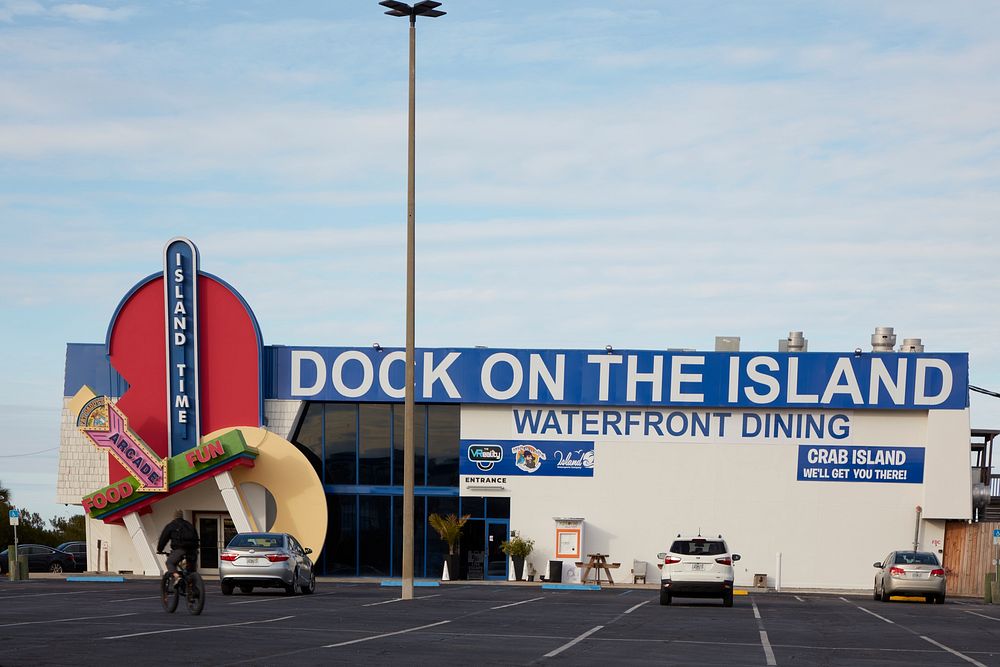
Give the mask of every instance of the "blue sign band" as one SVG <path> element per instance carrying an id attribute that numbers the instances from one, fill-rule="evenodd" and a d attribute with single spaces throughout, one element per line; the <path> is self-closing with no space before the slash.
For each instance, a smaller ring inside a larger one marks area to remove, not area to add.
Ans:
<path id="1" fill-rule="evenodd" d="M 610 405 L 759 408 L 880 409 L 910 410 L 961 409 L 968 407 L 968 355 L 963 353 L 928 354 L 876 353 L 763 353 L 616 351 L 439 348 L 417 350 L 415 360 L 417 401 L 442 403 L 540 405 Z M 274 398 L 296 400 L 396 402 L 403 400 L 404 356 L 402 350 L 382 348 L 272 347 L 275 372 Z"/>
<path id="2" fill-rule="evenodd" d="M 880 447 L 817 445 L 799 445 L 797 479 L 801 481 L 899 483 L 919 484 L 923 482 L 925 451 L 924 447 Z"/>
<path id="3" fill-rule="evenodd" d="M 487 472 L 491 475 L 512 476 L 547 476 L 592 477 L 595 463 L 595 446 L 593 441 L 561 441 L 470 439 L 462 439 L 459 473 L 466 475 L 481 475 Z"/>

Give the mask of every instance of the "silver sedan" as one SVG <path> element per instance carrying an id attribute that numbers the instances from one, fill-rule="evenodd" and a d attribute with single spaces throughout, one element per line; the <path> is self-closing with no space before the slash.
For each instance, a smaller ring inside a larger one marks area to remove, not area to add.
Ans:
<path id="1" fill-rule="evenodd" d="M 897 551 L 889 553 L 882 561 L 873 564 L 877 570 L 874 583 L 874 600 L 888 601 L 891 596 L 923 596 L 927 602 L 944 603 L 946 588 L 945 572 L 936 555 L 930 552 L 910 551 Z"/>
<path id="2" fill-rule="evenodd" d="M 285 533 L 241 533 L 234 537 L 220 555 L 219 575 L 223 595 L 231 595 L 236 586 L 244 593 L 251 593 L 254 587 L 280 587 L 289 595 L 295 594 L 296 589 L 305 594 L 313 594 L 316 584 L 313 563 L 309 557 L 311 549 L 302 547 L 292 535 Z"/>

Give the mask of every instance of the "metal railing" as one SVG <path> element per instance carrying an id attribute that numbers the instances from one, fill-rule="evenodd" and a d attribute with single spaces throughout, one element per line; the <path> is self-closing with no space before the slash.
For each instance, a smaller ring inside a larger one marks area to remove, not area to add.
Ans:
<path id="1" fill-rule="evenodd" d="M 1000 474 L 991 474 L 989 482 L 990 493 L 991 499 L 995 499 L 1000 497 Z"/>

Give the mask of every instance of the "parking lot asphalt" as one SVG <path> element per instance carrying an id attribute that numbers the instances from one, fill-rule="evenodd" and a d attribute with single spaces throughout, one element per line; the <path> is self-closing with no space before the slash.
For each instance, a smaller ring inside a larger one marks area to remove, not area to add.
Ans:
<path id="1" fill-rule="evenodd" d="M 314 595 L 287 597 L 273 589 L 224 597 L 210 580 L 206 608 L 201 616 L 188 615 L 183 603 L 174 615 L 162 611 L 155 580 L 133 580 L 122 583 L 83 583 L 38 579 L 27 582 L 0 582 L 0 665 L 193 664 L 201 665 L 436 664 L 440 663 L 521 665 L 545 663 L 723 665 L 1000 665 L 1000 608 L 969 600 L 949 600 L 944 606 L 897 600 L 885 604 L 862 596 L 798 593 L 752 593 L 736 597 L 733 608 L 723 608 L 721 601 L 675 599 L 671 606 L 659 606 L 655 589 L 610 587 L 597 591 L 544 590 L 534 586 L 452 584 L 433 588 L 416 588 L 414 601 L 399 601 L 399 588 L 380 587 L 377 582 L 322 582 Z"/>

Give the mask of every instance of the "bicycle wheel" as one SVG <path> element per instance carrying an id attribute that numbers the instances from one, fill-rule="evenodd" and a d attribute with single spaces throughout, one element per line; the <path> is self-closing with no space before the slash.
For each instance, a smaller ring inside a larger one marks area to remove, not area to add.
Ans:
<path id="1" fill-rule="evenodd" d="M 172 574 L 166 573 L 161 579 L 160 594 L 161 592 L 161 601 L 166 612 L 173 613 L 176 609 L 178 605 L 178 595 L 176 590 L 171 590 L 169 585 Z"/>
<path id="2" fill-rule="evenodd" d="M 203 611 L 205 600 L 205 589 L 204 582 L 198 573 L 190 573 L 187 578 L 187 588 L 186 599 L 189 612 L 193 615 L 198 615 Z"/>

